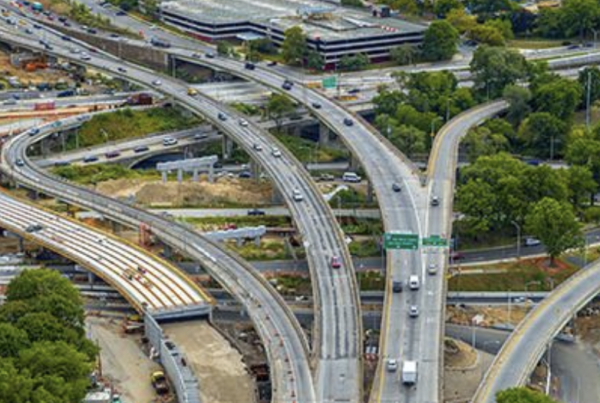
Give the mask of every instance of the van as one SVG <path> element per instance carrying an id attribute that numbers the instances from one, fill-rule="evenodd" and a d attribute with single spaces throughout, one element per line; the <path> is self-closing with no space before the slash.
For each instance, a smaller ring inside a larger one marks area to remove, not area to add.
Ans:
<path id="1" fill-rule="evenodd" d="M 353 172 L 345 172 L 342 177 L 343 182 L 358 183 L 360 182 L 362 178 L 360 176 Z"/>
<path id="2" fill-rule="evenodd" d="M 409 288 L 412 290 L 418 290 L 420 285 L 419 278 L 417 275 L 411 275 L 409 278 Z"/>
<path id="3" fill-rule="evenodd" d="M 417 381 L 418 374 L 417 371 L 417 361 L 404 361 L 402 369 L 402 383 L 406 385 L 414 385 Z"/>

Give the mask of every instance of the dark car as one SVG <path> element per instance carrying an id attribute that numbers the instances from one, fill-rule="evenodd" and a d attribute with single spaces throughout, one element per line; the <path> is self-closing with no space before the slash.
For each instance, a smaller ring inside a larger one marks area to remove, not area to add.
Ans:
<path id="1" fill-rule="evenodd" d="M 218 119 L 222 121 L 226 121 L 227 119 L 227 115 L 223 114 L 225 113 L 219 112 L 218 115 Z"/>
<path id="2" fill-rule="evenodd" d="M 149 147 L 145 145 L 141 145 L 134 148 L 134 152 L 137 153 L 144 152 L 149 150 Z"/>
<path id="3" fill-rule="evenodd" d="M 393 183 L 392 186 L 392 190 L 395 192 L 400 192 L 401 190 L 401 186 L 397 183 Z"/>
<path id="4" fill-rule="evenodd" d="M 105 152 L 105 157 L 109 159 L 111 158 L 115 158 L 121 155 L 119 151 L 110 151 L 106 153 Z"/>
<path id="5" fill-rule="evenodd" d="M 206 53 L 206 58 L 213 59 L 211 58 L 215 58 L 216 55 L 214 53 L 208 52 L 210 53 Z"/>
<path id="6" fill-rule="evenodd" d="M 321 104 L 317 102 L 313 102 L 312 105 L 313 108 L 317 109 L 321 109 L 322 105 L 321 107 Z"/>
<path id="7" fill-rule="evenodd" d="M 251 178 L 252 176 L 252 174 L 248 171 L 243 171 L 238 174 L 239 179 L 240 178 L 245 178 L 243 179 Z"/>
<path id="8" fill-rule="evenodd" d="M 31 233 L 35 232 L 40 231 L 43 229 L 43 226 L 40 224 L 35 223 L 37 224 L 32 224 L 26 227 L 26 232 Z"/>
<path id="9" fill-rule="evenodd" d="M 126 69 L 122 67 L 118 67 L 117 70 L 122 73 L 126 73 L 127 71 Z"/>
<path id="10" fill-rule="evenodd" d="M 348 118 L 345 118 L 344 120 L 344 124 L 347 126 L 353 126 L 354 123 L 352 119 Z"/>
<path id="11" fill-rule="evenodd" d="M 254 64 L 250 62 L 246 62 L 244 66 L 246 70 L 247 69 L 250 70 L 254 70 L 255 68 L 255 64 Z"/>
<path id="12" fill-rule="evenodd" d="M 250 209 L 252 210 L 248 210 L 247 215 L 250 216 L 263 216 L 266 214 L 265 211 L 258 209 Z"/>
<path id="13" fill-rule="evenodd" d="M 451 251 L 449 257 L 451 261 L 455 261 L 464 259 L 464 257 L 465 257 L 463 253 L 455 251 Z"/>
<path id="14" fill-rule="evenodd" d="M 403 285 L 401 281 L 393 281 L 392 286 L 392 292 L 395 293 L 399 293 L 403 291 Z"/>
<path id="15" fill-rule="evenodd" d="M 350 90 L 347 92 L 350 94 L 356 94 L 360 92 L 360 89 L 358 88 L 354 88 Z"/>
<path id="16" fill-rule="evenodd" d="M 116 12 L 116 15 L 119 16 L 124 16 L 128 14 L 124 11 L 122 10 L 120 10 Z"/>
<path id="17" fill-rule="evenodd" d="M 270 67 L 275 66 L 277 65 L 277 62 L 276 61 L 272 61 L 268 63 L 267 66 L 272 66 Z"/>
<path id="18" fill-rule="evenodd" d="M 83 160 L 84 163 L 88 163 L 98 161 L 98 156 L 92 155 L 88 155 L 90 156 L 85 156 Z"/>
<path id="19" fill-rule="evenodd" d="M 70 165 L 70 162 L 68 161 L 56 161 L 54 164 L 55 167 L 68 166 Z"/>

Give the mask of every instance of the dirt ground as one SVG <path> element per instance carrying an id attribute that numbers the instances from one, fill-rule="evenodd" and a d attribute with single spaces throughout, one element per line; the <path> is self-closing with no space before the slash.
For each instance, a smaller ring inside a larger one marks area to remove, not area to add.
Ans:
<path id="1" fill-rule="evenodd" d="M 66 75 L 58 71 L 50 69 L 38 70 L 34 72 L 28 72 L 22 69 L 14 67 L 10 62 L 10 56 L 6 53 L 0 52 L 0 77 L 5 78 L 16 76 L 24 84 L 30 83 L 35 84 L 46 82 L 54 83 L 60 80 L 63 80 L 67 82 L 72 82 Z"/>
<path id="2" fill-rule="evenodd" d="M 235 178 L 220 178 L 217 182 L 211 184 L 206 181 L 194 182 L 187 180 L 180 184 L 176 182 L 168 182 L 163 184 L 160 180 L 126 179 L 113 180 L 101 183 L 96 186 L 96 190 L 106 195 L 117 198 L 135 197 L 137 203 L 147 206 L 156 206 L 175 207 L 196 206 L 243 205 L 263 205 L 271 203 L 272 195 L 272 186 L 266 182 L 256 183 L 249 180 L 239 180 Z"/>
<path id="3" fill-rule="evenodd" d="M 484 327 L 491 326 L 498 324 L 504 324 L 509 322 L 508 311 L 506 306 L 499 307 L 491 306 L 470 306 L 464 307 L 448 306 L 446 312 L 446 319 L 448 323 L 463 325 L 471 325 L 472 318 L 477 315 L 482 315 L 483 319 L 480 325 Z M 520 305 L 515 304 L 511 306 L 510 319 L 510 323 L 516 326 L 527 314 L 530 308 L 526 304 Z"/>
<path id="4" fill-rule="evenodd" d="M 248 372 L 240 354 L 221 334 L 206 322 L 197 322 L 191 322 L 168 324 L 163 327 L 166 335 L 180 347 L 199 380 L 202 398 L 204 403 L 227 403 L 254 402 L 254 384 Z"/>
<path id="5" fill-rule="evenodd" d="M 447 340 L 445 351 L 444 392 L 444 402 L 461 403 L 465 403 L 469 402 L 481 380 L 493 360 L 494 356 L 481 351 L 475 351 L 468 344 L 455 340 L 451 340 L 449 345 Z"/>
<path id="6" fill-rule="evenodd" d="M 151 372 L 161 369 L 159 365 L 147 357 L 143 352 L 139 343 L 140 336 L 124 335 L 120 328 L 120 321 L 116 319 L 87 316 L 86 323 L 90 339 L 98 342 L 101 349 L 101 360 L 104 377 L 110 380 L 121 395 L 123 403 L 152 402 L 156 397 L 150 382 Z"/>

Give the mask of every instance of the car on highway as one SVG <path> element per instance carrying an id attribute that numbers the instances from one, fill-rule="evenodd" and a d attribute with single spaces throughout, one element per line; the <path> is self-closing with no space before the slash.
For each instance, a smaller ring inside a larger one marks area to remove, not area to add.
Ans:
<path id="1" fill-rule="evenodd" d="M 292 193 L 293 200 L 297 202 L 303 201 L 304 199 L 304 198 L 300 190 L 298 189 L 294 189 Z"/>
<path id="2" fill-rule="evenodd" d="M 81 59 L 82 60 L 87 61 L 91 60 L 91 56 L 86 53 L 82 53 L 80 57 Z"/>
<path id="3" fill-rule="evenodd" d="M 257 208 L 249 210 L 248 209 L 247 215 L 250 216 L 263 216 L 266 214 L 264 210 L 256 209 Z"/>
<path id="4" fill-rule="evenodd" d="M 354 124 L 353 120 L 349 118 L 345 118 L 344 120 L 344 124 L 347 126 L 353 126 Z"/>
<path id="5" fill-rule="evenodd" d="M 281 151 L 277 148 L 273 148 L 271 154 L 276 158 L 280 158 L 282 154 L 281 155 Z"/>
<path id="6" fill-rule="evenodd" d="M 539 240 L 533 237 L 525 237 L 523 240 L 523 246 L 527 247 L 531 247 L 541 245 L 542 242 Z"/>
<path id="7" fill-rule="evenodd" d="M 34 33 L 33 32 L 30 28 L 26 28 L 25 31 L 25 33 L 30 35 Z"/>
<path id="8" fill-rule="evenodd" d="M 428 265 L 427 272 L 430 275 L 435 275 L 437 272 L 437 264 L 435 263 L 431 263 Z"/>
<path id="9" fill-rule="evenodd" d="M 386 361 L 386 368 L 388 372 L 396 372 L 398 368 L 398 363 L 397 359 L 396 359 L 391 358 Z"/>
<path id="10" fill-rule="evenodd" d="M 5 100 L 3 103 L 3 105 L 15 105 L 17 104 L 17 100 L 13 98 L 12 98 Z"/>
<path id="11" fill-rule="evenodd" d="M 194 141 L 195 140 L 203 140 L 208 138 L 208 134 L 206 133 L 198 133 L 193 136 Z"/>
<path id="12" fill-rule="evenodd" d="M 136 146 L 133 151 L 135 152 L 133 153 L 138 153 L 145 152 L 149 150 L 149 147 L 146 145 L 139 145 L 141 146 Z"/>
<path id="13" fill-rule="evenodd" d="M 178 144 L 178 140 L 172 137 L 167 137 L 162 140 L 163 147 L 164 146 L 170 146 Z"/>
<path id="14" fill-rule="evenodd" d="M 276 61 L 272 61 L 268 63 L 267 66 L 271 67 L 276 66 L 277 66 L 278 63 Z"/>
<path id="15" fill-rule="evenodd" d="M 20 167 L 24 166 L 24 162 L 23 160 L 19 158 L 20 159 L 16 159 L 15 164 L 16 162 L 16 165 Z"/>
<path id="16" fill-rule="evenodd" d="M 314 102 L 311 104 L 314 109 L 321 109 L 322 107 L 322 105 L 321 104 L 317 102 Z"/>
<path id="17" fill-rule="evenodd" d="M 206 54 L 206 58 L 212 59 L 216 57 L 216 54 L 211 52 L 207 53 Z M 194 56 L 193 54 L 192 56 Z"/>
<path id="18" fill-rule="evenodd" d="M 358 94 L 360 91 L 360 89 L 358 88 L 353 88 L 348 91 L 348 94 Z"/>
<path id="19" fill-rule="evenodd" d="M 256 151 L 262 151 L 263 149 L 263 148 L 260 144 L 256 143 L 253 144 L 253 149 Z"/>
<path id="20" fill-rule="evenodd" d="M 223 114 L 225 113 L 219 112 L 218 115 L 218 119 L 222 121 L 226 121 L 228 119 L 227 115 Z"/>
<path id="21" fill-rule="evenodd" d="M 72 54 L 78 54 L 82 51 L 78 48 L 73 48 L 75 47 L 71 48 L 70 47 L 69 52 Z"/>
<path id="22" fill-rule="evenodd" d="M 430 202 L 431 206 L 435 206 L 434 207 L 439 205 L 439 197 L 435 195 L 434 194 L 431 198 Z"/>
<path id="23" fill-rule="evenodd" d="M 393 281 L 392 286 L 392 292 L 395 293 L 401 293 L 403 290 L 403 285 L 401 281 Z"/>
<path id="24" fill-rule="evenodd" d="M 55 167 L 59 167 L 68 166 L 70 165 L 70 162 L 68 161 L 56 161 L 54 164 Z"/>
<path id="25" fill-rule="evenodd" d="M 419 315 L 419 310 L 417 306 L 415 305 L 411 305 L 409 308 L 409 317 L 414 318 L 418 317 Z"/>
<path id="26" fill-rule="evenodd" d="M 255 64 L 250 62 L 246 62 L 244 66 L 244 68 L 250 70 L 254 70 L 255 68 Z"/>
<path id="27" fill-rule="evenodd" d="M 121 155 L 119 151 L 110 151 L 105 153 L 105 157 L 108 159 L 115 158 Z"/>
<path id="28" fill-rule="evenodd" d="M 121 10 L 120 10 L 116 12 L 116 16 L 124 16 L 128 14 L 125 11 Z"/>
<path id="29" fill-rule="evenodd" d="M 252 177 L 252 176 L 251 172 L 247 171 L 243 171 L 238 174 L 238 178 L 244 179 L 248 179 Z"/>
<path id="30" fill-rule="evenodd" d="M 463 253 L 456 251 L 451 251 L 449 255 L 449 259 L 452 261 L 461 260 L 465 257 Z"/>
<path id="31" fill-rule="evenodd" d="M 163 83 L 159 80 L 156 80 L 152 81 L 152 84 L 156 86 L 161 86 L 162 84 Z"/>
<path id="32" fill-rule="evenodd" d="M 99 157 L 94 155 L 86 155 L 88 156 L 84 156 L 83 161 L 84 163 L 88 163 L 98 161 Z"/>
<path id="33" fill-rule="evenodd" d="M 127 71 L 126 69 L 122 67 L 118 67 L 117 70 L 118 71 L 122 73 L 126 73 Z"/>
<path id="34" fill-rule="evenodd" d="M 239 121 L 239 125 L 243 127 L 247 127 L 249 125 L 247 120 L 243 119 L 240 119 Z"/>
<path id="35" fill-rule="evenodd" d="M 416 275 L 410 275 L 409 278 L 409 288 L 412 290 L 418 290 L 420 286 L 420 284 L 419 277 Z"/>
<path id="36" fill-rule="evenodd" d="M 401 192 L 402 188 L 401 187 L 398 183 L 393 183 L 392 186 L 392 190 L 395 192 Z"/>
<path id="37" fill-rule="evenodd" d="M 330 264 L 333 269 L 337 269 L 341 267 L 341 260 L 339 256 L 332 256 L 330 262 Z"/>
<path id="38" fill-rule="evenodd" d="M 41 224 L 37 223 L 33 223 L 35 224 L 31 224 L 26 227 L 26 232 L 31 233 L 37 232 L 43 230 L 44 227 Z"/>

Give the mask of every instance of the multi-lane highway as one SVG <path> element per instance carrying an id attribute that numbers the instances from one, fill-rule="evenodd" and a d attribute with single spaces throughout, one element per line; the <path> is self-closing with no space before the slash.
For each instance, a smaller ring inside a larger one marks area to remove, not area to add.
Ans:
<path id="1" fill-rule="evenodd" d="M 0 223 L 2 227 L 45 246 L 69 258 L 92 271 L 121 293 L 139 312 L 146 312 L 158 318 L 170 315 L 180 317 L 205 316 L 209 315 L 212 298 L 177 268 L 165 261 L 108 234 L 52 213 L 30 204 L 11 197 L 3 191 L 0 194 Z"/>
<path id="2" fill-rule="evenodd" d="M 153 88 L 157 91 L 167 94 L 184 106 L 199 113 L 236 140 L 265 170 L 279 188 L 290 209 L 303 238 L 313 279 L 313 292 L 319 302 L 316 307 L 317 319 L 313 331 L 313 347 L 318 358 L 318 386 L 319 399 L 323 401 L 336 400 L 355 401 L 362 392 L 362 367 L 361 363 L 362 329 L 357 285 L 349 253 L 342 234 L 333 214 L 304 168 L 275 138 L 253 123 L 247 121 L 237 113 L 207 97 L 188 93 L 188 87 L 178 81 L 163 77 L 160 84 L 156 84 L 156 73 L 130 65 L 125 68 L 119 59 L 102 56 L 98 54 L 86 61 L 78 61 L 85 65 L 92 65 L 116 75 Z M 53 43 L 57 49 L 53 52 L 69 59 L 73 58 L 58 36 Z"/>

